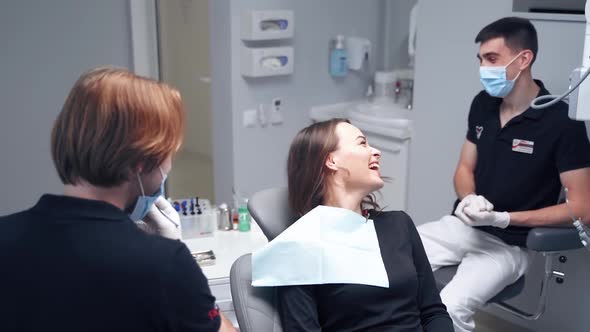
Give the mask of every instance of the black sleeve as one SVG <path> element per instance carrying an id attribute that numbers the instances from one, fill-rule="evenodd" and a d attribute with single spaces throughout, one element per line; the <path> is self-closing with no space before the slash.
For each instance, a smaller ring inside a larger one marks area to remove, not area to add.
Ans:
<path id="1" fill-rule="evenodd" d="M 277 287 L 277 291 L 279 303 L 279 309 L 283 330 L 290 332 L 317 332 L 321 331 L 321 327 L 319 323 L 317 308 L 317 304 L 315 296 L 314 285 L 307 285 L 303 286 L 285 286 Z"/>
<path id="2" fill-rule="evenodd" d="M 208 285 L 208 281 L 188 249 L 185 244 L 180 244 L 175 251 L 173 256 L 167 265 L 168 269 L 164 274 L 163 281 L 163 288 L 162 293 L 164 298 L 162 310 L 166 311 L 166 316 L 169 317 L 169 323 L 173 331 L 191 331 L 216 332 L 220 329 L 221 320 L 218 312 L 215 306 L 215 298 L 211 293 Z"/>
<path id="3" fill-rule="evenodd" d="M 473 100 L 471 104 L 467 123 L 468 127 L 467 130 L 466 139 L 475 144 L 477 140 L 476 126 L 477 126 L 475 119 L 476 114 L 479 107 L 479 98 L 478 100 L 479 95 L 473 99 Z"/>
<path id="4" fill-rule="evenodd" d="M 445 307 L 440 298 L 439 294 L 429 262 L 419 235 L 413 222 L 410 217 L 406 214 L 409 234 L 412 245 L 412 250 L 414 263 L 417 274 L 419 286 L 418 301 L 421 323 L 425 332 L 454 332 L 452 321 Z"/>
<path id="5" fill-rule="evenodd" d="M 556 162 L 559 173 L 582 168 L 590 167 L 590 145 L 587 134 L 586 127 L 584 122 L 567 119 L 565 127 L 559 139 L 557 150 Z"/>

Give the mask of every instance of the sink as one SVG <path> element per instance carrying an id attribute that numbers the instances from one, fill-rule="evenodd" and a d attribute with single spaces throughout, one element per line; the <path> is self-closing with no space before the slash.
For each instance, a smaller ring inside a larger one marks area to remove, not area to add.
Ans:
<path id="1" fill-rule="evenodd" d="M 366 100 L 318 106 L 312 107 L 309 114 L 312 121 L 316 122 L 323 121 L 335 118 L 345 118 L 350 119 L 351 123 L 363 131 L 398 140 L 405 140 L 411 138 L 412 126 L 412 111 L 408 110 L 400 105 L 391 102 L 385 103 L 369 103 Z"/>
<path id="2" fill-rule="evenodd" d="M 405 129 L 410 127 L 412 123 L 411 116 L 412 116 L 412 112 L 395 103 L 385 103 L 381 104 L 375 103 L 360 103 L 348 110 L 348 117 L 351 121 L 360 122 L 387 128 L 392 128 Z"/>
<path id="3" fill-rule="evenodd" d="M 349 111 L 354 107 L 355 103 L 351 102 L 346 102 L 344 103 L 339 103 L 335 104 L 318 106 L 312 107 L 309 113 L 311 119 L 315 122 L 326 121 L 335 118 L 346 118 Z"/>

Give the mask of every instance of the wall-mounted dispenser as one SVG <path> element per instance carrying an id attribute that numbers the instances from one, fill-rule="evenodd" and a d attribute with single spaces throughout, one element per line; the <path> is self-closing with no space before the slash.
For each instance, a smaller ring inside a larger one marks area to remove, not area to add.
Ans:
<path id="1" fill-rule="evenodd" d="M 371 42 L 369 39 L 356 37 L 347 37 L 345 44 L 348 56 L 348 65 L 349 69 L 358 71 L 362 69 L 365 61 L 367 62 L 367 68 L 368 68 L 371 52 Z"/>
<path id="2" fill-rule="evenodd" d="M 343 77 L 347 75 L 348 71 L 348 59 L 346 50 L 344 44 L 344 36 L 341 35 L 337 35 L 333 42 L 332 47 L 330 51 L 330 60 L 329 69 L 331 76 L 336 77 Z"/>
<path id="3" fill-rule="evenodd" d="M 241 39 L 247 41 L 281 39 L 292 38 L 294 33 L 294 15 L 292 10 L 250 10 L 243 13 L 242 17 L 241 32 Z"/>
<path id="4" fill-rule="evenodd" d="M 294 66 L 293 55 L 293 47 L 280 47 L 258 48 L 250 48 L 243 45 L 241 53 L 241 72 L 243 76 L 250 77 L 259 77 L 283 75 L 292 74 Z"/>

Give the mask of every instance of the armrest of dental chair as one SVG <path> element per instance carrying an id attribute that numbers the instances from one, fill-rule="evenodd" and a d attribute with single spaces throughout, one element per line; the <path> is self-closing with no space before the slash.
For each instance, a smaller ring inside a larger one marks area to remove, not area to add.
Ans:
<path id="1" fill-rule="evenodd" d="M 577 230 L 573 227 L 535 227 L 528 233 L 526 245 L 530 249 L 539 252 L 551 252 L 564 251 L 582 248 L 583 246 L 578 235 Z"/>

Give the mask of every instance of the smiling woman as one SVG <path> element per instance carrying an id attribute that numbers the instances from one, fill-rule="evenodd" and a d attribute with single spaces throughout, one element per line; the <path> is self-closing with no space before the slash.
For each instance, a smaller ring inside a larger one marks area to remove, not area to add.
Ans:
<path id="1" fill-rule="evenodd" d="M 360 130 L 352 125 L 345 119 L 333 119 L 333 120 L 317 123 L 300 131 L 292 143 L 288 159 L 289 198 L 292 209 L 301 216 L 320 204 L 337 205 L 339 198 L 338 188 L 355 193 L 354 197 L 360 197 L 358 203 L 363 202 L 374 208 L 378 207 L 372 194 L 383 186 L 383 181 L 380 176 L 379 169 L 380 151 L 369 146 L 367 140 Z M 345 207 L 357 212 L 361 212 L 361 205 L 353 200 Z M 307 155 L 314 158 L 301 158 Z"/>
<path id="2" fill-rule="evenodd" d="M 284 331 L 419 331 L 452 332 L 452 323 L 440 299 L 429 264 L 416 229 L 410 217 L 402 211 L 381 211 L 371 194 L 385 185 L 380 173 L 381 152 L 373 147 L 361 131 L 343 118 L 316 123 L 301 130 L 291 144 L 288 159 L 289 202 L 293 211 L 301 218 L 253 256 L 253 274 L 259 286 L 278 286 L 279 308 Z M 374 283 L 371 279 L 377 271 L 383 271 L 384 283 Z M 286 254 L 289 258 L 289 266 L 278 266 L 274 257 L 282 257 L 277 262 L 283 262 Z M 376 252 L 357 249 L 376 247 Z M 318 267 L 324 273 L 314 274 L 314 268 Z M 321 255 L 320 262 L 310 259 Z M 301 263 L 316 261 L 317 265 Z"/>

